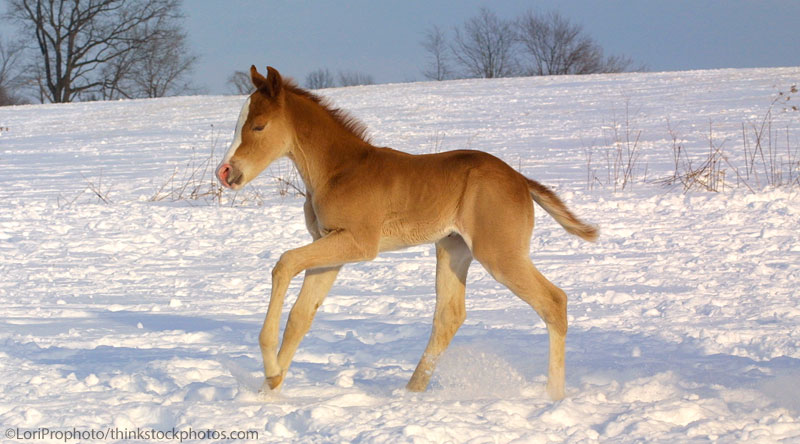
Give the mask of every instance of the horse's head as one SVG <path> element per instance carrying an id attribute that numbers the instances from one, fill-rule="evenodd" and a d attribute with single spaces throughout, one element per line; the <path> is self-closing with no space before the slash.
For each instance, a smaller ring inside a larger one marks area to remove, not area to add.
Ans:
<path id="1" fill-rule="evenodd" d="M 271 163 L 278 158 L 288 154 L 292 139 L 291 128 L 285 114 L 285 93 L 282 79 L 278 71 L 271 67 L 267 68 L 268 74 L 266 78 L 256 71 L 255 65 L 250 67 L 251 79 L 256 89 L 247 99 L 240 113 L 232 142 L 230 147 L 216 170 L 217 177 L 223 186 L 236 190 L 241 188 L 257 176 Z"/>

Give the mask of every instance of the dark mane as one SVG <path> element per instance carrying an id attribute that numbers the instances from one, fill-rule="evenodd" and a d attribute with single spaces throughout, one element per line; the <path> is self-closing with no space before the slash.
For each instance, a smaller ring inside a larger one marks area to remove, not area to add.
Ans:
<path id="1" fill-rule="evenodd" d="M 320 106 L 332 116 L 335 121 L 348 131 L 362 140 L 367 143 L 371 142 L 367 127 L 364 123 L 352 116 L 346 111 L 340 108 L 332 107 L 327 99 L 300 87 L 292 79 L 284 79 L 283 86 L 293 93 L 300 96 L 308 98 Z"/>

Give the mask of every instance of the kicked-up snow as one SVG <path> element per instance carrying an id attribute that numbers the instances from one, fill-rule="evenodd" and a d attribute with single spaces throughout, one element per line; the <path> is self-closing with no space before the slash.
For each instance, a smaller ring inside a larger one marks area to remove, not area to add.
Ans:
<path id="1" fill-rule="evenodd" d="M 229 145 L 243 97 L 199 97 L 0 108 L 0 426 L 8 443 L 36 437 L 63 442 L 69 432 L 104 433 L 102 441 L 136 442 L 152 431 L 188 441 L 295 442 L 766 442 L 800 442 L 800 187 L 767 187 L 765 170 L 739 187 L 733 166 L 752 163 L 744 141 L 770 112 L 770 146 L 785 159 L 784 179 L 800 173 L 789 161 L 800 145 L 800 117 L 784 99 L 800 80 L 800 68 L 783 68 L 440 82 L 346 88 L 319 91 L 369 125 L 374 143 L 420 154 L 467 147 L 494 153 L 528 176 L 551 186 L 581 218 L 601 226 L 600 240 L 594 245 L 569 235 L 538 207 L 530 255 L 540 271 L 568 293 L 570 328 L 567 339 L 567 398 L 555 403 L 546 396 L 547 332 L 534 311 L 473 263 L 467 282 L 467 320 L 442 358 L 427 393 L 409 393 L 404 388 L 427 342 L 435 300 L 433 245 L 383 254 L 372 262 L 345 266 L 298 352 L 280 393 L 259 394 L 263 375 L 257 337 L 267 307 L 271 267 L 283 251 L 309 242 L 302 216 L 303 199 L 273 177 L 292 177 L 286 160 L 273 166 L 243 192 L 225 194 L 220 201 L 169 198 L 213 186 L 211 171 Z M 675 174 L 673 148 L 677 141 L 697 166 L 709 150 L 722 146 L 727 160 L 719 193 L 656 183 Z M 635 146 L 638 156 L 623 190 L 610 153 Z M 283 322 L 302 280 L 297 277 L 287 297 Z"/>

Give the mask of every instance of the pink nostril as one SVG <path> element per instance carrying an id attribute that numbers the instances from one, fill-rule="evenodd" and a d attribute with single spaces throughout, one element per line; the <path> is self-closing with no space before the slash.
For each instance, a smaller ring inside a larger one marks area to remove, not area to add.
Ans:
<path id="1" fill-rule="evenodd" d="M 232 169 L 231 165 L 226 163 L 220 166 L 217 171 L 217 176 L 221 183 L 226 186 L 229 186 L 227 180 L 230 173 Z"/>

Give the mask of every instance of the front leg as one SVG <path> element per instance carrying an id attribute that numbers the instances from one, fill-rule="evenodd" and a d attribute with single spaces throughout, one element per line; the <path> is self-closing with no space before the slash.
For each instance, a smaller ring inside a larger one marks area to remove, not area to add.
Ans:
<path id="1" fill-rule="evenodd" d="M 269 306 L 260 335 L 259 340 L 264 365 L 266 381 L 272 390 L 281 384 L 285 370 L 278 361 L 277 356 L 280 317 L 286 292 L 292 278 L 304 270 L 337 267 L 345 263 L 364 261 L 373 259 L 377 255 L 379 237 L 378 233 L 363 232 L 356 234 L 349 230 L 336 230 L 308 245 L 285 252 L 272 270 L 272 288 Z M 288 369 L 288 363 L 284 364 Z"/>
<path id="2" fill-rule="evenodd" d="M 272 389 L 279 387 L 291 363 L 293 357 L 301 341 L 310 328 L 317 310 L 329 291 L 341 267 L 337 267 L 316 269 L 306 271 L 302 287 L 295 303 L 290 311 L 277 359 L 281 372 L 277 378 L 270 378 L 269 384 Z"/>

